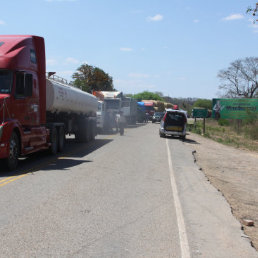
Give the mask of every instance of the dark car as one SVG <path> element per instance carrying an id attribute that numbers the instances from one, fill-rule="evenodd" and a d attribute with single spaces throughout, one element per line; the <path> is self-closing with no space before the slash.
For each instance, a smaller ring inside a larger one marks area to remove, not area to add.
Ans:
<path id="1" fill-rule="evenodd" d="M 186 135 L 187 114 L 187 112 L 182 110 L 178 110 L 168 109 L 167 110 L 161 122 L 159 131 L 160 137 L 164 137 L 167 135 L 174 136 L 178 136 L 183 139 L 185 139 Z"/>
<path id="2" fill-rule="evenodd" d="M 160 122 L 163 117 L 165 113 L 166 112 L 155 112 L 152 118 L 152 123 L 159 122 Z"/>

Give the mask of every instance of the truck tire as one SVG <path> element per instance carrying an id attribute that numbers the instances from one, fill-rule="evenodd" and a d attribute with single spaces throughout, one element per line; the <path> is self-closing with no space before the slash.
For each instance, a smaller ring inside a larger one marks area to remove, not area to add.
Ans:
<path id="1" fill-rule="evenodd" d="M 20 152 L 20 145 L 18 137 L 16 133 L 14 132 L 13 132 L 10 139 L 9 146 L 9 154 L 5 161 L 6 161 L 6 165 L 9 171 L 13 170 L 17 167 L 18 163 L 18 159 Z"/>
<path id="2" fill-rule="evenodd" d="M 56 126 L 52 127 L 50 133 L 51 145 L 49 149 L 50 153 L 54 155 L 57 153 L 58 147 L 58 135 L 56 127 L 54 127 Z"/>
<path id="3" fill-rule="evenodd" d="M 85 119 L 81 119 L 78 124 L 79 126 L 78 130 L 75 134 L 76 141 L 79 142 L 88 142 L 89 140 L 89 131 L 88 127 L 89 128 L 88 124 L 90 124 Z"/>
<path id="4" fill-rule="evenodd" d="M 86 123 L 86 129 L 84 133 L 85 133 L 86 142 L 90 142 L 92 139 L 92 122 L 88 120 Z"/>
<path id="5" fill-rule="evenodd" d="M 64 127 L 62 126 L 60 126 L 58 132 L 58 151 L 61 152 L 63 151 L 65 144 L 65 136 Z"/>

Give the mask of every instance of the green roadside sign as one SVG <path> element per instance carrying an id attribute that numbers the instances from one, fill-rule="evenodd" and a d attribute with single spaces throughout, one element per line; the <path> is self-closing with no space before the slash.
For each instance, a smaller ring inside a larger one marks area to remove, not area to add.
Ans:
<path id="1" fill-rule="evenodd" d="M 195 108 L 191 111 L 194 113 L 192 113 L 194 118 L 207 118 L 208 116 L 208 110 L 203 108 Z"/>
<path id="2" fill-rule="evenodd" d="M 258 100 L 257 98 L 255 99 L 213 99 L 212 102 L 212 106 L 213 108 L 212 113 L 212 117 L 217 119 L 221 118 L 226 119 L 245 119 L 249 117 L 253 114 L 257 114 L 258 116 Z"/>

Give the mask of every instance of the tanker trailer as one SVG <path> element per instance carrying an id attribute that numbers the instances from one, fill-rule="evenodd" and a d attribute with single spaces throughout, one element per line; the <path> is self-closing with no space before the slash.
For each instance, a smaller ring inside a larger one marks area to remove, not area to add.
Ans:
<path id="1" fill-rule="evenodd" d="M 60 82 L 56 76 L 53 76 L 46 79 L 46 123 L 50 130 L 53 123 L 60 123 L 64 125 L 64 134 L 74 134 L 77 141 L 82 142 L 87 142 L 94 139 L 96 135 L 96 114 L 98 106 L 98 102 L 96 97 L 79 89 L 67 84 Z M 62 135 L 59 137 L 63 137 Z"/>

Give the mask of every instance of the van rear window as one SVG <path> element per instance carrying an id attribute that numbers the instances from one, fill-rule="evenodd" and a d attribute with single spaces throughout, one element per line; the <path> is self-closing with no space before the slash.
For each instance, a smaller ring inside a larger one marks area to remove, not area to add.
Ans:
<path id="1" fill-rule="evenodd" d="M 178 113 L 169 113 L 168 111 L 166 118 L 166 124 L 169 125 L 181 125 L 185 123 L 185 118 L 184 114 Z"/>

